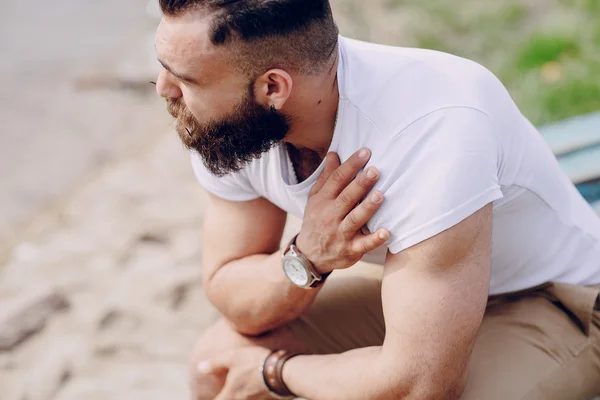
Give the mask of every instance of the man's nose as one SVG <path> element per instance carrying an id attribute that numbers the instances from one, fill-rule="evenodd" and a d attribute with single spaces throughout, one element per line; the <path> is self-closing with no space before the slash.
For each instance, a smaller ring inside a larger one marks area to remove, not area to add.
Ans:
<path id="1" fill-rule="evenodd" d="M 158 77 L 156 85 L 156 90 L 158 94 L 162 97 L 166 99 L 170 98 L 175 99 L 182 97 L 182 93 L 180 88 L 172 78 L 170 73 L 164 69 L 162 69 Z"/>

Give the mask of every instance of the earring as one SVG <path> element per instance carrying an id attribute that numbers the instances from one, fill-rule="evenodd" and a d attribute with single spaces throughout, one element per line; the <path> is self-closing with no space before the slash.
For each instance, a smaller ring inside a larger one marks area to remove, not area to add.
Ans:
<path id="1" fill-rule="evenodd" d="M 275 105 L 272 104 L 270 107 L 270 110 L 273 114 L 276 110 Z"/>

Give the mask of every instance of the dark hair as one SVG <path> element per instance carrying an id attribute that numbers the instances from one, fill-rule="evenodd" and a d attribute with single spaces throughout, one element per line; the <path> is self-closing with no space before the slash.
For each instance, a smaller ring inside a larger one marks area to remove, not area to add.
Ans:
<path id="1" fill-rule="evenodd" d="M 213 21 L 210 40 L 215 46 L 233 44 L 237 57 L 236 61 L 244 71 L 254 75 L 260 74 L 271 68 L 291 68 L 301 73 L 310 74 L 319 73 L 329 67 L 332 55 L 337 48 L 338 30 L 333 18 L 329 0 L 160 0 L 161 11 L 167 16 L 175 17 L 185 12 L 197 9 L 209 11 L 212 15 Z"/>

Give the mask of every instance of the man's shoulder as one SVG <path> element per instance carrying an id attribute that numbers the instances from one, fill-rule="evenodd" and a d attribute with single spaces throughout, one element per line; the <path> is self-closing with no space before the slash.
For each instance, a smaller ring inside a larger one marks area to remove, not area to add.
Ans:
<path id="1" fill-rule="evenodd" d="M 271 149 L 260 156 L 244 165 L 239 171 L 229 173 L 223 176 L 217 176 L 213 174 L 207 169 L 199 155 L 194 152 L 190 153 L 192 168 L 196 179 L 205 189 L 214 194 L 225 199 L 235 201 L 247 201 L 260 197 L 260 193 L 257 190 L 261 182 L 269 176 L 273 176 L 278 166 L 277 153 L 280 147 L 276 146 Z"/>
<path id="2" fill-rule="evenodd" d="M 506 90 L 494 74 L 476 62 L 449 54 L 432 50 L 386 46 L 344 39 L 343 46 L 345 62 L 344 91 L 345 99 L 359 112 L 382 132 L 388 132 L 392 135 L 420 118 L 437 110 L 452 107 L 467 107 L 484 111 L 492 114 L 494 105 L 499 97 L 510 101 L 508 97 L 496 95 Z"/>

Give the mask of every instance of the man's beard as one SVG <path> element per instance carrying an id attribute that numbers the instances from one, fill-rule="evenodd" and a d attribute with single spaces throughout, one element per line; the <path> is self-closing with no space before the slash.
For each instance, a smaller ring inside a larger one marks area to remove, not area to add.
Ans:
<path id="1" fill-rule="evenodd" d="M 254 85 L 250 84 L 246 95 L 235 109 L 219 120 L 213 120 L 201 125 L 185 105 L 181 99 L 167 99 L 169 113 L 176 118 L 175 129 L 186 147 L 198 153 L 207 169 L 214 175 L 220 176 L 239 171 L 250 162 L 271 149 L 285 137 L 289 130 L 288 118 L 277 111 L 269 111 L 255 101 L 253 89 Z"/>

